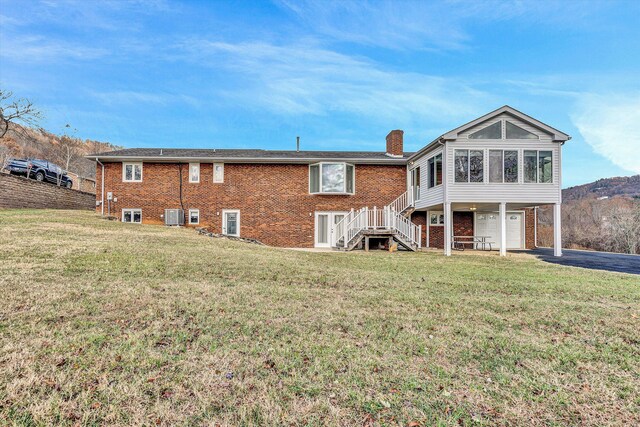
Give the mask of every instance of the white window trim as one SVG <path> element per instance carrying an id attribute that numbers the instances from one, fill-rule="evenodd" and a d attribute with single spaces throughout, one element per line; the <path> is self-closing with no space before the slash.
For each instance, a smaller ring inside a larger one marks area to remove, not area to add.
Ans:
<path id="1" fill-rule="evenodd" d="M 491 148 L 486 150 L 485 157 L 485 164 L 487 168 L 487 172 L 486 181 L 487 184 L 501 184 L 512 185 L 521 183 L 521 177 L 523 176 L 521 164 L 521 150 L 517 149 L 497 149 Z M 506 182 L 505 179 L 506 168 L 504 166 L 504 151 L 512 151 L 517 153 L 517 172 L 518 172 L 516 181 L 512 182 Z M 490 165 L 490 155 L 491 151 L 502 151 L 502 182 L 492 182 L 490 174 L 491 174 Z"/>
<path id="2" fill-rule="evenodd" d="M 216 183 L 224 183 L 224 163 L 214 163 L 213 166 L 213 182 Z M 222 166 L 222 176 L 220 179 L 216 179 L 216 166 Z"/>
<path id="3" fill-rule="evenodd" d="M 442 223 L 432 224 L 431 221 L 431 216 L 434 215 L 438 215 L 438 218 L 440 218 L 440 215 L 444 215 L 444 212 L 442 211 L 429 211 L 428 214 L 428 222 L 427 226 L 442 227 L 444 226 L 444 217 Z"/>
<path id="4" fill-rule="evenodd" d="M 437 170 L 435 162 L 435 158 L 438 156 L 441 156 L 440 162 L 441 168 L 444 172 L 443 167 L 443 157 L 444 159 L 443 150 L 431 156 L 427 157 L 426 163 L 427 190 L 433 189 L 443 185 L 444 178 L 444 174 L 443 175 L 439 184 L 435 183 L 436 179 L 434 179 L 434 185 L 430 187 L 431 177 L 431 173 L 429 165 L 429 162 L 433 157 L 434 161 L 434 172 Z M 437 173 L 436 176 L 437 179 Z"/>
<path id="5" fill-rule="evenodd" d="M 122 181 L 125 182 L 142 182 L 143 180 L 143 162 L 123 162 L 122 165 Z M 126 166 L 128 165 L 132 165 L 133 167 L 132 175 L 133 179 L 129 180 L 126 179 Z M 140 180 L 137 180 L 133 177 L 135 177 L 135 166 L 140 166 Z"/>
<path id="6" fill-rule="evenodd" d="M 222 234 L 236 237 L 240 237 L 241 235 L 241 214 L 239 209 L 223 209 L 222 212 Z M 226 225 L 226 213 L 237 213 L 237 234 L 231 234 L 225 233 Z"/>
<path id="7" fill-rule="evenodd" d="M 515 123 L 511 120 L 504 119 L 503 122 L 503 139 L 511 141 L 533 141 L 540 140 L 540 135 L 539 135 L 528 130 L 523 127 L 519 124 Z M 536 138 L 507 138 L 506 131 L 507 133 L 507 122 L 511 123 L 512 125 L 517 127 L 536 136 Z"/>
<path id="8" fill-rule="evenodd" d="M 421 199 L 421 189 L 422 173 L 422 169 L 420 165 L 415 165 L 409 172 L 409 191 L 413 191 L 413 187 L 417 187 L 418 188 L 417 193 L 417 198 L 414 199 L 414 202 L 422 200 Z M 413 178 L 416 171 L 416 170 L 420 170 L 420 175 L 417 183 L 413 183 Z M 418 185 L 411 185 L 412 183 Z"/>
<path id="9" fill-rule="evenodd" d="M 189 163 L 189 182 L 192 183 L 199 183 L 200 181 L 200 163 Z M 193 180 L 192 177 L 192 167 L 193 167 L 196 166 L 197 168 L 198 173 L 197 174 L 197 180 Z"/>
<path id="10" fill-rule="evenodd" d="M 555 160 L 556 156 L 554 150 L 550 149 L 522 149 L 522 183 L 526 185 L 550 185 L 554 184 L 554 172 Z M 545 151 L 551 152 L 551 182 L 540 182 L 540 173 L 539 166 L 540 152 Z M 526 181 L 525 166 L 525 151 L 536 151 L 536 182 L 530 182 Z"/>
<path id="11" fill-rule="evenodd" d="M 468 132 L 467 139 L 470 141 L 486 141 L 490 142 L 493 141 L 497 141 L 506 139 L 505 136 L 506 131 L 505 130 L 506 126 L 503 119 L 500 119 L 493 122 L 482 127 L 478 127 L 474 130 Z M 482 130 L 491 126 L 495 125 L 496 123 L 500 123 L 501 133 L 500 138 L 473 138 L 470 136 Z"/>
<path id="12" fill-rule="evenodd" d="M 309 165 L 308 170 L 308 188 L 309 194 L 316 195 L 354 195 L 356 191 L 356 168 L 354 164 L 345 162 L 317 162 Z M 343 190 L 345 191 L 339 192 L 322 192 L 322 175 L 322 167 L 326 164 L 336 165 L 335 164 L 343 165 L 344 169 L 345 176 Z M 319 175 L 318 179 L 319 185 L 319 192 L 311 192 L 311 166 L 319 166 Z M 351 166 L 352 170 L 353 192 L 347 192 L 347 166 Z"/>
<path id="13" fill-rule="evenodd" d="M 468 184 L 473 185 L 484 184 L 487 182 L 488 160 L 488 151 L 483 148 L 457 148 L 453 150 L 453 184 Z M 467 151 L 467 181 L 456 181 L 455 173 L 456 173 L 455 166 L 456 168 L 456 151 Z M 471 156 L 471 151 L 477 151 L 482 153 L 482 164 L 483 168 L 482 173 L 482 181 L 471 181 L 471 164 L 470 160 Z"/>
<path id="14" fill-rule="evenodd" d="M 199 224 L 200 214 L 199 209 L 189 209 L 188 212 L 188 223 L 191 224 L 195 224 L 195 225 Z M 197 222 L 192 222 L 191 220 L 192 212 L 197 212 L 198 220 Z"/>
<path id="15" fill-rule="evenodd" d="M 122 209 L 122 211 L 121 222 L 126 223 L 137 224 L 141 224 L 142 222 L 142 209 L 138 208 L 129 208 L 125 209 Z M 125 212 L 130 212 L 131 214 L 132 221 L 130 222 L 125 222 L 124 219 Z M 134 222 L 133 219 L 133 213 L 135 212 L 139 212 L 140 214 L 140 222 Z"/>

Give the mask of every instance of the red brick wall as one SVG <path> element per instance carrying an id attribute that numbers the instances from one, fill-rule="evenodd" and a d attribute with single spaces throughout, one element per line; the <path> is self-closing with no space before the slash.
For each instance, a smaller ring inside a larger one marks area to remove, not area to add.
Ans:
<path id="1" fill-rule="evenodd" d="M 473 221 L 473 212 L 454 212 L 454 235 L 459 236 L 470 236 L 474 234 Z M 525 248 L 530 249 L 535 248 L 535 221 L 533 208 L 523 209 L 525 217 Z M 444 226 L 429 226 L 430 238 L 430 247 L 439 248 L 444 248 Z M 423 216 L 424 212 L 415 212 L 414 216 Z M 426 246 L 426 240 L 423 236 L 423 246 Z"/>
<path id="2" fill-rule="evenodd" d="M 474 236 L 474 225 L 473 212 L 457 212 L 453 211 L 453 220 L 454 236 Z M 428 247 L 444 249 L 444 226 L 429 226 L 430 240 Z M 424 215 L 424 212 L 418 214 Z"/>
<path id="3" fill-rule="evenodd" d="M 422 246 L 426 248 L 426 213 L 423 211 L 419 211 L 417 212 L 413 212 L 411 216 L 411 221 L 416 225 L 422 226 L 421 230 L 422 238 Z"/>
<path id="4" fill-rule="evenodd" d="M 393 155 L 398 156 L 403 156 L 403 136 L 404 132 L 401 130 L 393 130 L 387 135 L 386 140 L 386 152 Z"/>
<path id="5" fill-rule="evenodd" d="M 406 191 L 406 166 L 356 165 L 355 195 L 309 195 L 308 190 L 308 165 L 225 164 L 224 183 L 212 183 L 213 164 L 201 163 L 200 183 L 188 183 L 188 163 L 182 166 L 183 202 L 185 211 L 191 208 L 200 210 L 200 226 L 209 227 L 212 231 L 222 232 L 222 209 L 240 209 L 240 236 L 258 239 L 268 245 L 287 247 L 313 247 L 314 241 L 315 211 L 346 211 L 366 206 L 384 206 Z M 122 163 L 105 163 L 105 214 L 107 213 L 106 193 L 111 191 L 118 202 L 112 203 L 111 214 L 120 218 L 122 208 L 142 208 L 143 223 L 154 224 L 163 224 L 164 209 L 180 208 L 179 193 L 179 170 L 177 164 L 143 163 L 143 183 L 122 182 Z M 101 171 L 98 165 L 97 175 L 97 200 L 101 200 L 100 187 Z"/>
<path id="6" fill-rule="evenodd" d="M 525 231 L 525 249 L 531 249 L 535 248 L 535 217 L 533 208 L 524 209 Z"/>

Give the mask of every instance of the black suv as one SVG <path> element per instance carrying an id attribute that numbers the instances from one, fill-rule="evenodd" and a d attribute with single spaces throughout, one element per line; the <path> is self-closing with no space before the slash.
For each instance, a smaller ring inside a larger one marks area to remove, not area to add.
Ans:
<path id="1" fill-rule="evenodd" d="M 60 183 L 61 186 L 65 186 L 67 188 L 71 188 L 73 184 L 72 180 L 66 175 L 66 171 L 54 164 L 45 160 L 37 159 L 12 159 L 7 165 L 6 169 L 12 174 L 26 176 L 34 178 L 38 181 L 47 181 L 56 184 Z"/>

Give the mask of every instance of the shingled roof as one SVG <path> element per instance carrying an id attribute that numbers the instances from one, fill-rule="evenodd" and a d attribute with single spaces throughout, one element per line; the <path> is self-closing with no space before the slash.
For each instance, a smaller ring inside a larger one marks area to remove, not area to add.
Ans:
<path id="1" fill-rule="evenodd" d="M 339 160 L 363 163 L 402 164 L 414 153 L 404 153 L 403 157 L 390 156 L 383 152 L 353 151 L 310 151 L 246 149 L 177 149 L 155 148 L 132 148 L 94 154 L 86 156 L 87 158 L 105 161 L 138 160 L 163 162 L 178 161 L 212 161 L 266 163 L 306 163 L 325 160 Z"/>

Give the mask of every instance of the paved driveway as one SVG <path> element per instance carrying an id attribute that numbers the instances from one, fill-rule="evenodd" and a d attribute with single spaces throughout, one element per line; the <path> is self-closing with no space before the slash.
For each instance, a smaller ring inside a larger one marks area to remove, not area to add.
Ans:
<path id="1" fill-rule="evenodd" d="M 599 252 L 563 249 L 563 257 L 553 257 L 553 249 L 547 248 L 538 248 L 527 252 L 546 262 L 563 265 L 573 266 L 592 269 L 627 273 L 640 275 L 640 255 L 635 255 L 619 254 Z"/>

